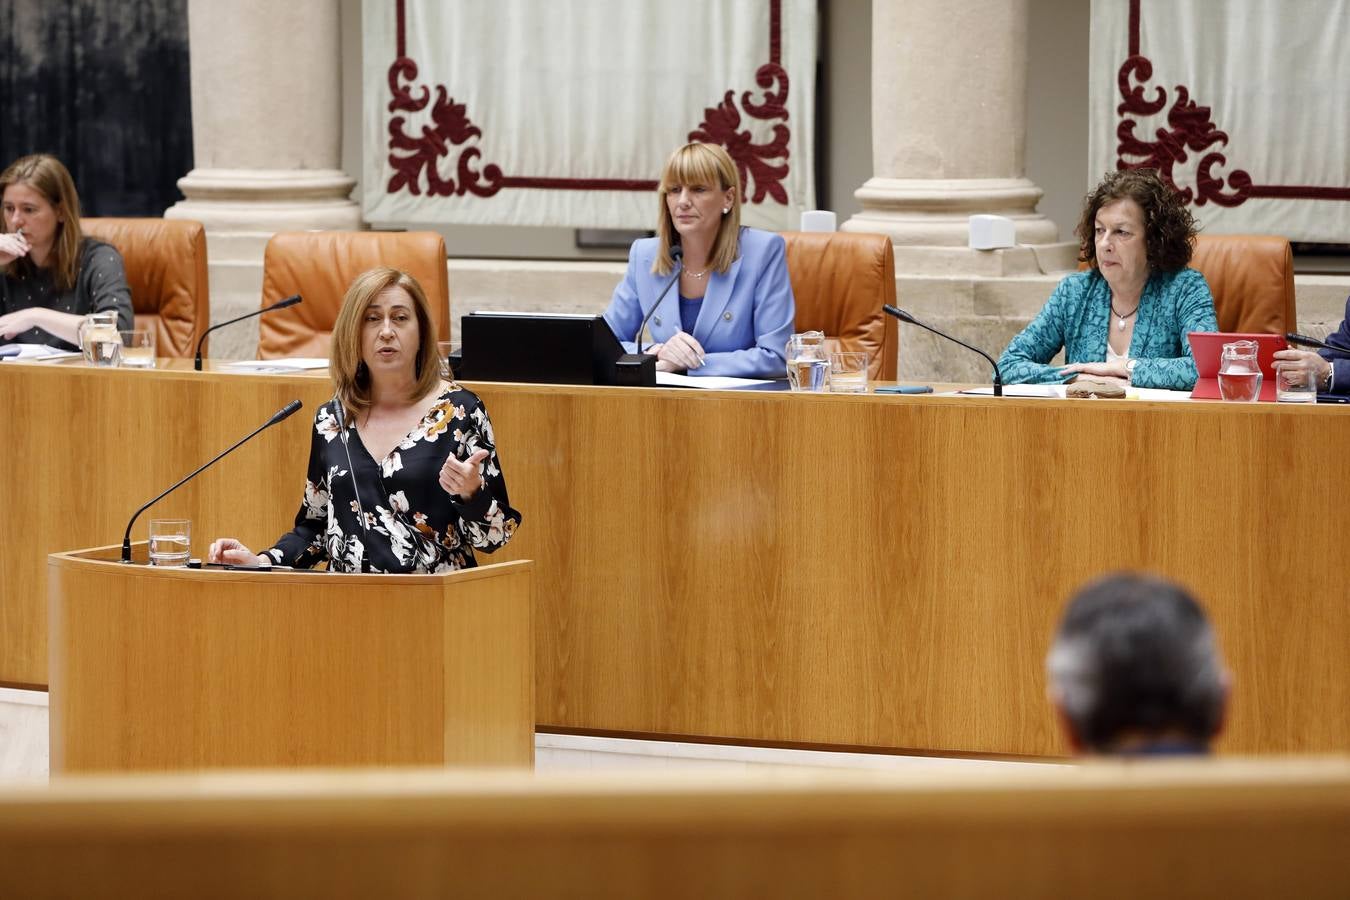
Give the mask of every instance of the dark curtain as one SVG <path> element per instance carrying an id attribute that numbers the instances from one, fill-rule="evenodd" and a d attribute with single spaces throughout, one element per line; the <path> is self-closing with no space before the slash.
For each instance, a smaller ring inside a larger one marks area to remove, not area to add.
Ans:
<path id="1" fill-rule="evenodd" d="M 186 0 L 0 0 L 0 168 L 28 153 L 45 152 L 57 156 L 70 169 L 80 196 L 83 214 L 94 216 L 158 216 L 180 198 L 175 182 L 193 167 L 187 15 Z"/>

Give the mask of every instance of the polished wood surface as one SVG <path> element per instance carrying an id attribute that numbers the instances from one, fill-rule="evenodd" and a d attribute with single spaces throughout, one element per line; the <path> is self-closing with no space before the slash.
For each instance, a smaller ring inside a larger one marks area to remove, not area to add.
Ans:
<path id="1" fill-rule="evenodd" d="M 411 576 L 169 569 L 116 562 L 118 547 L 89 553 L 53 555 L 50 560 L 50 766 L 53 773 L 277 766 L 392 765 L 532 765 L 534 743 L 532 606 L 533 564 L 525 561 L 437 575 Z"/>
<path id="2" fill-rule="evenodd" d="M 1349 615 L 1339 580 L 1340 532 L 1321 499 L 1350 477 L 1350 409 L 1335 407 L 876 395 L 862 396 L 481 384 L 514 504 L 525 518 L 512 544 L 486 561 L 528 557 L 538 564 L 536 671 L 538 724 L 543 728 L 987 754 L 1056 754 L 1066 751 L 1044 695 L 1043 657 L 1064 601 L 1083 582 L 1113 569 L 1145 567 L 1193 588 L 1211 614 L 1234 679 L 1222 750 L 1244 753 L 1350 751 Z M 193 518 L 195 553 L 215 534 L 232 534 L 262 546 L 288 527 L 299 501 L 313 405 L 331 394 L 324 377 L 106 371 L 7 364 L 0 366 L 0 400 L 26 425 L 0 446 L 13 481 L 21 515 L 0 521 L 0 569 L 10 590 L 0 611 L 1 680 L 45 683 L 44 574 L 31 553 L 117 541 L 131 510 L 297 396 L 308 407 L 152 510 Z"/>
<path id="3" fill-rule="evenodd" d="M 253 430 L 292 399 L 303 399 L 305 409 L 259 436 L 139 517 L 132 539 L 145 539 L 149 519 L 156 517 L 190 518 L 193 523 L 193 554 L 203 557 L 213 536 L 229 534 L 265 547 L 290 526 L 301 498 L 314 406 L 333 394 L 327 378 L 194 373 L 188 360 L 160 360 L 158 370 L 97 369 L 78 364 L 3 363 L 0 367 L 0 409 L 5 410 L 8 426 L 0 446 L 0 470 L 7 476 L 6 515 L 0 517 L 0 583 L 5 591 L 0 607 L 0 682 L 13 685 L 47 684 L 46 567 L 48 553 L 120 542 L 129 518 L 138 507 Z"/>
<path id="4" fill-rule="evenodd" d="M 514 500 L 525 513 L 524 527 L 507 551 L 535 558 L 557 588 L 541 598 L 538 661 L 540 723 L 557 727 L 978 753 L 1051 754 L 1066 751 L 1046 698 L 1042 659 L 1067 596 L 1087 580 L 1116 569 L 1149 569 L 1194 588 L 1210 614 L 1234 678 L 1223 750 L 1246 753 L 1350 751 L 1350 614 L 1336 561 L 1343 557 L 1340 530 L 1319 500 L 1350 478 L 1350 409 L 1193 403 L 600 390 L 483 386 L 481 392 L 492 414 Z"/>
<path id="5" fill-rule="evenodd" d="M 50 787 L 0 788 L 0 895 L 11 897 L 488 897 L 591 898 L 892 897 L 1339 898 L 1350 895 L 1350 763 L 1343 759 L 1106 765 L 1033 772 L 749 772 L 730 778 L 626 770 L 603 777 L 472 772 L 345 772 L 57 779 Z"/>

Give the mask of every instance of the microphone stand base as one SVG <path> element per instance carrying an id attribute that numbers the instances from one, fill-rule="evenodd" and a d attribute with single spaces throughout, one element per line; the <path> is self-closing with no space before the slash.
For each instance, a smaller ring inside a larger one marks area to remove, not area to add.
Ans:
<path id="1" fill-rule="evenodd" d="M 615 363 L 615 385 L 630 386 L 652 387 L 656 385 L 656 357 L 652 355 L 634 353 L 621 355 Z"/>

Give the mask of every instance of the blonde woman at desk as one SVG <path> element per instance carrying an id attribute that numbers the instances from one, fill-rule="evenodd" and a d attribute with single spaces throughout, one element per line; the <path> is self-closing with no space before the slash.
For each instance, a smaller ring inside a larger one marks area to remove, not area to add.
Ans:
<path id="1" fill-rule="evenodd" d="M 657 237 L 637 240 L 631 247 L 626 275 L 616 289 L 603 317 L 630 352 L 635 352 L 639 332 L 645 317 L 654 342 L 642 350 L 657 357 L 657 370 L 695 375 L 771 378 L 786 376 L 786 343 L 793 330 L 795 307 L 786 261 L 785 241 L 779 234 L 740 226 L 740 180 L 734 163 L 721 146 L 693 142 L 676 150 L 665 164 L 659 187 Z M 666 290 L 673 276 L 679 283 Z"/>
<path id="2" fill-rule="evenodd" d="M 346 294 L 333 331 L 330 368 L 337 395 L 316 412 L 304 495 L 292 530 L 259 555 L 234 538 L 219 538 L 210 546 L 209 563 L 309 568 L 324 560 L 335 572 L 428 573 L 476 566 L 474 549 L 491 552 L 508 542 L 522 518 L 510 505 L 487 410 L 475 394 L 440 377 L 434 328 L 426 295 L 413 277 L 391 268 L 376 268 L 357 277 Z"/>
<path id="3" fill-rule="evenodd" d="M 122 258 L 114 246 L 82 235 L 78 195 L 67 168 L 53 156 L 41 154 L 21 157 L 0 174 L 0 191 L 3 196 L 0 237 L 0 343 L 50 344 L 76 350 L 79 325 L 88 313 L 111 311 L 117 313 L 118 329 L 129 330 L 133 327 L 132 305 Z"/>

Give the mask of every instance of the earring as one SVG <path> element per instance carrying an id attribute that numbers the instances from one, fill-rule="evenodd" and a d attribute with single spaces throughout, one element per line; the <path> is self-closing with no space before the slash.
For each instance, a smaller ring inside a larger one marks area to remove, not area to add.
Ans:
<path id="1" fill-rule="evenodd" d="M 723 214 L 725 215 L 729 213 L 730 207 L 725 207 L 723 210 Z"/>

